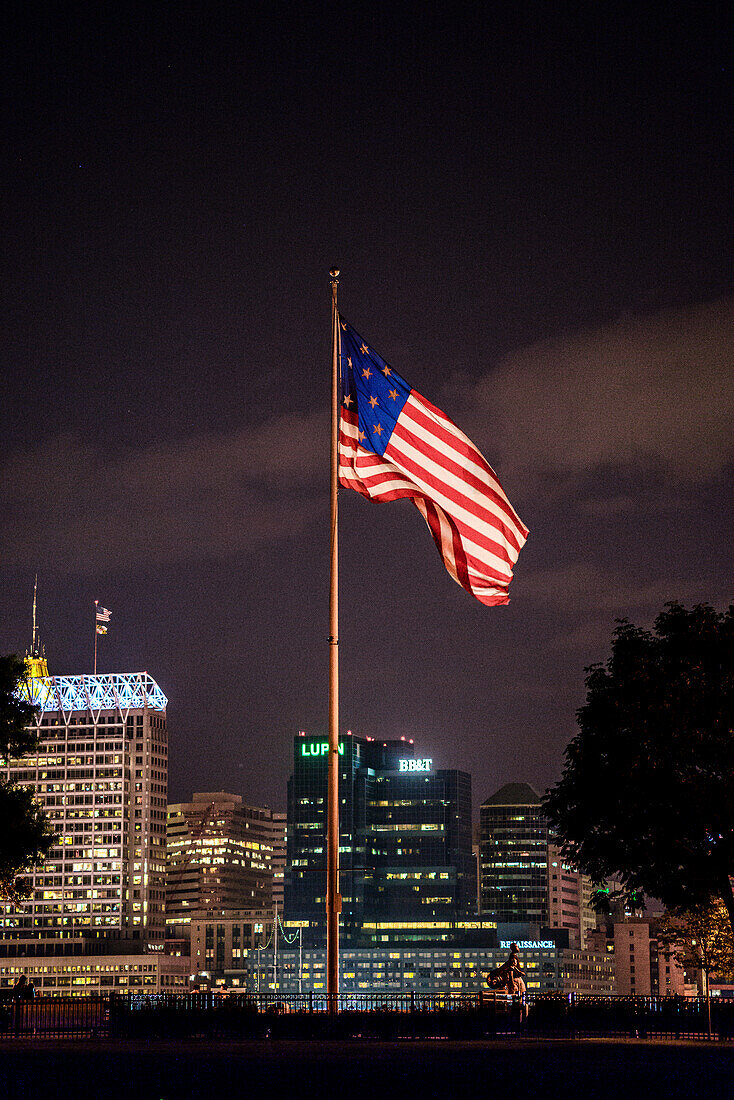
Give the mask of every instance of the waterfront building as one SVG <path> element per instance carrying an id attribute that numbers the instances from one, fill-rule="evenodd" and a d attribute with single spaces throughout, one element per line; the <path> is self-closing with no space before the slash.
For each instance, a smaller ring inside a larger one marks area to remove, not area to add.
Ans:
<path id="1" fill-rule="evenodd" d="M 31 895 L 27 903 L 0 906 L 0 987 L 11 985 L 20 971 L 31 975 L 44 992 L 92 991 L 131 984 L 161 987 L 164 969 L 166 978 L 188 970 L 188 960 L 156 961 L 155 952 L 163 956 L 164 932 L 165 850 L 168 756 L 165 694 L 147 672 L 49 677 L 45 661 L 35 654 L 28 667 L 31 672 L 23 691 L 38 708 L 35 726 L 40 737 L 38 750 L 18 760 L 0 762 L 0 775 L 32 789 L 56 833 L 56 841 L 45 861 L 30 874 Z"/>
<path id="2" fill-rule="evenodd" d="M 166 926 L 172 935 L 186 935 L 192 911 L 212 909 L 237 910 L 273 910 L 273 878 L 272 857 L 274 840 L 278 831 L 270 808 L 249 806 L 239 795 L 224 792 L 196 792 L 190 802 L 168 805 L 166 835 Z"/>
<path id="3" fill-rule="evenodd" d="M 471 781 L 467 772 L 435 769 L 431 758 L 417 757 L 413 741 L 403 739 L 387 741 L 353 736 L 351 732 L 340 739 L 340 890 L 342 897 L 341 935 L 343 944 L 392 944 L 451 940 L 457 926 L 474 915 L 475 899 L 471 830 Z M 303 927 L 304 942 L 319 948 L 325 941 L 327 741 L 300 732 L 294 740 L 294 765 L 288 791 L 288 828 L 285 906 L 287 928 Z"/>
<path id="4" fill-rule="evenodd" d="M 509 944 L 495 941 L 495 946 L 443 947 L 427 944 L 389 948 L 345 946 L 340 952 L 340 993 L 365 995 L 394 994 L 459 995 L 487 991 L 486 975 L 507 960 Z M 324 949 L 303 948 L 282 942 L 276 955 L 271 944 L 265 949 L 244 951 L 236 963 L 220 975 L 217 983 L 222 987 L 252 992 L 322 994 L 326 988 L 326 959 Z M 557 944 L 552 937 L 542 940 L 535 938 L 521 941 L 520 960 L 530 994 L 548 992 L 610 994 L 613 990 L 613 962 L 606 953 L 568 949 L 561 934 Z"/>
<path id="5" fill-rule="evenodd" d="M 483 803 L 480 809 L 481 912 L 500 923 L 528 922 L 547 927 L 549 923 L 548 872 L 548 826 L 538 793 L 527 783 L 508 783 Z"/>
<path id="6" fill-rule="evenodd" d="M 138 952 L 132 953 L 106 954 L 48 954 L 41 957 L 29 955 L 12 955 L 0 960 L 0 988 L 6 988 L 15 984 L 16 979 L 22 975 L 32 982 L 38 995 L 43 996 L 59 995 L 70 996 L 95 994 L 136 992 L 146 994 L 184 992 L 189 988 L 189 959 L 169 955 L 163 952 Z"/>

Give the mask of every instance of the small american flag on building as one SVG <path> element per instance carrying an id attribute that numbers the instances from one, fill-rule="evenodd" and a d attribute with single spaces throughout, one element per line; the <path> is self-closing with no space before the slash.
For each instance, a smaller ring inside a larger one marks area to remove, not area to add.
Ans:
<path id="1" fill-rule="evenodd" d="M 381 502 L 409 497 L 425 518 L 448 573 L 465 589 L 485 605 L 507 604 L 513 566 L 529 532 L 510 505 L 496 475 L 479 451 L 448 417 L 411 387 L 367 344 L 344 319 L 340 317 L 342 397 L 339 438 L 339 481 L 370 499 Z"/>

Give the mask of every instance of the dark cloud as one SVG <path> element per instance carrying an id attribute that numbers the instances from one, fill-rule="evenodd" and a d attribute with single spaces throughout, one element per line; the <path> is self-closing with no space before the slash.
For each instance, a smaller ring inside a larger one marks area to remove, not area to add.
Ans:
<path id="1" fill-rule="evenodd" d="M 464 396 L 467 416 L 506 476 L 524 483 L 555 480 L 561 489 L 576 486 L 579 476 L 588 479 L 591 470 L 607 465 L 666 470 L 678 478 L 693 482 L 716 477 L 734 456 L 734 297 L 711 303 L 637 318 L 624 318 L 594 329 L 529 346 L 507 356 Z"/>
<path id="2" fill-rule="evenodd" d="M 464 406 L 460 418 L 498 469 L 520 513 L 527 521 L 539 493 L 572 498 L 579 512 L 590 517 L 626 516 L 653 508 L 673 510 L 681 503 L 682 486 L 718 476 L 734 453 L 734 298 L 693 308 L 620 321 L 562 339 L 533 345 L 509 355 L 469 390 L 460 384 L 445 391 L 446 407 Z M 11 522 L 5 523 L 0 548 L 7 564 L 22 563 L 30 553 L 71 571 L 227 557 L 300 535 L 325 506 L 327 471 L 326 414 L 271 418 L 253 428 L 205 434 L 120 453 L 89 447 L 78 436 L 62 435 L 48 440 L 40 449 L 12 454 L 1 471 L 0 502 Z M 547 579 L 544 598 L 568 584 L 595 589 L 600 607 L 634 605 L 641 600 L 616 584 L 592 584 L 593 565 L 588 564 Z M 634 492 L 613 492 L 593 472 L 608 466 L 631 467 L 638 482 Z M 674 476 L 651 489 L 641 474 L 645 469 Z M 659 593 L 686 589 L 666 582 L 643 603 L 654 604 Z"/>
<path id="3" fill-rule="evenodd" d="M 565 617 L 566 622 L 558 627 L 552 646 L 561 650 L 602 653 L 609 645 L 610 627 L 616 617 L 630 617 L 635 621 L 649 623 L 666 602 L 675 599 L 687 604 L 711 602 L 720 607 L 726 606 L 729 593 L 724 584 L 717 585 L 712 591 L 711 583 L 694 576 L 669 575 L 664 578 L 651 577 L 648 568 L 640 573 L 627 569 L 606 567 L 597 562 L 585 560 L 530 572 L 523 577 L 523 598 L 536 607 Z"/>
<path id="4" fill-rule="evenodd" d="M 0 553 L 6 565 L 21 564 L 30 556 L 53 563 L 54 568 L 78 572 L 230 556 L 300 534 L 324 506 L 326 487 L 318 491 L 318 472 L 327 470 L 324 416 L 273 419 L 255 428 L 200 436 L 117 455 L 85 446 L 78 438 L 65 435 L 50 439 L 39 449 L 16 454 L 5 463 L 0 481 L 0 503 L 7 519 L 0 537 Z"/>

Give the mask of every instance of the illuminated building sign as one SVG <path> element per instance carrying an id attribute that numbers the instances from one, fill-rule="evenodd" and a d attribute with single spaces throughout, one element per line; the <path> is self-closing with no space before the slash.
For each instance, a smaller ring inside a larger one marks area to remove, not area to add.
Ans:
<path id="1" fill-rule="evenodd" d="M 553 949 L 555 945 L 554 941 L 531 941 L 517 941 L 517 947 L 521 950 L 530 950 Z M 500 948 L 505 949 L 510 949 L 512 941 L 500 941 Z"/>
<path id="2" fill-rule="evenodd" d="M 403 759 L 399 761 L 399 771 L 404 772 L 430 772 L 432 765 L 432 758 L 424 759 Z"/>
<path id="3" fill-rule="evenodd" d="M 329 749 L 328 740 L 323 742 L 301 743 L 301 755 L 304 757 L 320 757 L 328 754 Z M 344 748 L 344 743 L 340 742 L 338 746 L 338 753 L 343 756 Z"/>

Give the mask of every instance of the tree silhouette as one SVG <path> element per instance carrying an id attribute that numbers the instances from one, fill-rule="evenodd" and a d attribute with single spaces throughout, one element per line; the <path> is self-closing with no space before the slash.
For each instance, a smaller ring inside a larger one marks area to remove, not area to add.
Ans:
<path id="1" fill-rule="evenodd" d="M 677 910 L 665 913 L 658 921 L 656 933 L 658 943 L 664 954 L 673 957 L 679 965 L 688 970 L 695 969 L 703 972 L 707 989 L 710 976 L 717 976 L 729 982 L 734 974 L 734 940 L 727 910 L 722 901 L 718 900 L 712 903 L 696 906 L 689 910 Z"/>
<path id="2" fill-rule="evenodd" d="M 734 872 L 734 605 L 723 614 L 704 604 L 689 609 L 672 602 L 658 615 L 652 632 L 622 620 L 614 631 L 609 661 L 586 670 L 587 700 L 578 712 L 579 732 L 566 749 L 563 777 L 544 797 L 545 810 L 568 860 L 598 881 L 616 874 L 628 891 L 643 891 L 673 909 L 690 909 L 720 897 L 734 932 L 734 896 L 730 877 Z"/>
<path id="3" fill-rule="evenodd" d="M 677 910 L 664 914 L 658 923 L 657 934 L 658 943 L 665 955 L 672 956 L 683 968 L 700 970 L 703 975 L 707 1011 L 709 1036 L 711 1036 L 711 1007 L 710 978 L 715 975 L 729 981 L 734 973 L 734 938 L 727 909 L 720 899 L 711 903 L 699 905 L 687 910 Z"/>
<path id="4" fill-rule="evenodd" d="M 34 798 L 33 791 L 10 779 L 0 778 L 0 901 L 17 903 L 29 895 L 30 886 L 23 878 L 48 852 L 55 840 L 48 819 Z M 26 677 L 25 665 L 22 659 L 14 655 L 0 657 L 0 767 L 35 750 L 38 744 L 38 737 L 32 726 L 36 711 L 35 707 L 18 695 L 18 688 Z"/>

